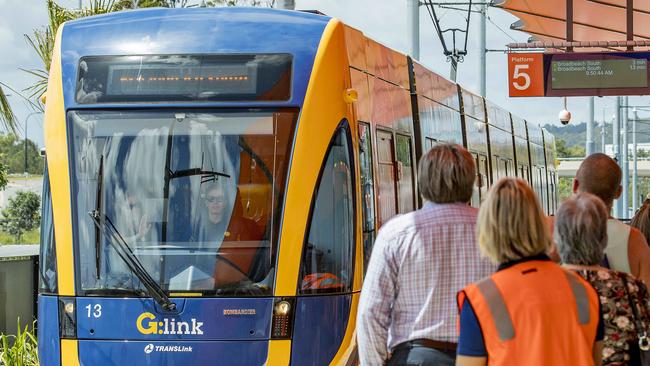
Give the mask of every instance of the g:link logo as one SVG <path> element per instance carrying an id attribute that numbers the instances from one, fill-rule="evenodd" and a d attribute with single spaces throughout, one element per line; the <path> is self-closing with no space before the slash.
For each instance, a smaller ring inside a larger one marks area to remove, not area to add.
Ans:
<path id="1" fill-rule="evenodd" d="M 198 322 L 195 318 L 191 318 L 190 322 L 180 321 L 176 321 L 175 319 L 163 318 L 159 321 L 157 320 L 155 315 L 146 311 L 138 317 L 136 321 L 136 327 L 141 334 L 178 335 L 203 335 L 203 330 L 200 328 L 203 326 L 203 322 Z"/>

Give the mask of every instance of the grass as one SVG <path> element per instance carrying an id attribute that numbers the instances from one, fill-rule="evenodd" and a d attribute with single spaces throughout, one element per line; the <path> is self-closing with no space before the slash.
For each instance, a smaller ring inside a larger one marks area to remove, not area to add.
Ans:
<path id="1" fill-rule="evenodd" d="M 0 364 L 7 366 L 39 366 L 37 339 L 33 323 L 31 329 L 27 324 L 23 329 L 18 318 L 18 328 L 16 335 L 0 335 Z"/>
<path id="2" fill-rule="evenodd" d="M 12 174 L 8 176 L 8 180 L 11 182 L 22 181 L 42 180 L 43 179 L 43 175 L 31 175 L 31 174 L 26 177 L 24 175 L 20 174 Z"/>
<path id="3" fill-rule="evenodd" d="M 0 245 L 4 245 L 27 244 L 40 244 L 40 229 L 39 228 L 26 232 L 23 234 L 20 241 L 16 242 L 13 236 L 3 231 L 0 231 Z"/>

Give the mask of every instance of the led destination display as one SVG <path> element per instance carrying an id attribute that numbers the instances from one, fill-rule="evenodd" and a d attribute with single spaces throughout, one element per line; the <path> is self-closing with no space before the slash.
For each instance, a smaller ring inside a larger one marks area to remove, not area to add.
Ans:
<path id="1" fill-rule="evenodd" d="M 581 60 L 551 60 L 551 89 L 556 90 L 581 89 L 624 88 L 644 88 L 648 87 L 648 80 L 647 59 L 628 58 L 624 59 L 603 59 Z"/>

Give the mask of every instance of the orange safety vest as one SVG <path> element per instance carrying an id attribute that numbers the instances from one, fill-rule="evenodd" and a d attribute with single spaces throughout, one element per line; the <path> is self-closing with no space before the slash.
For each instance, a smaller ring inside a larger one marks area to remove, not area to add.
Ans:
<path id="1" fill-rule="evenodd" d="M 464 288 L 458 295 L 459 309 L 462 309 L 463 302 L 467 299 L 472 307 L 480 324 L 488 356 L 488 365 L 521 365 L 534 366 L 567 365 L 576 366 L 593 365 L 593 348 L 599 320 L 599 300 L 596 292 L 585 280 L 550 261 L 533 260 L 516 264 L 508 268 L 497 272 L 490 277 Z"/>

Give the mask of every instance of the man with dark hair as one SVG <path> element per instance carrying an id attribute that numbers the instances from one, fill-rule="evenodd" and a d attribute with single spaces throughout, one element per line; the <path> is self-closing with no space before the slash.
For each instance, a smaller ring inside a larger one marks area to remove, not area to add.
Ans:
<path id="1" fill-rule="evenodd" d="M 480 256 L 475 236 L 477 210 L 467 205 L 472 195 L 476 172 L 472 155 L 464 148 L 455 144 L 443 144 L 433 148 L 420 159 L 418 173 L 419 190 L 426 203 L 420 210 L 398 216 L 383 225 L 376 239 L 362 290 L 358 311 L 357 326 L 360 361 L 362 365 L 404 365 L 408 364 L 427 365 L 454 365 L 458 335 L 456 326 L 457 318 L 456 293 L 465 286 L 492 274 L 496 267 Z"/>
<path id="2" fill-rule="evenodd" d="M 608 242 L 605 251 L 606 259 L 611 269 L 629 273 L 642 280 L 647 284 L 650 284 L 650 249 L 643 234 L 637 229 L 624 224 L 610 216 L 607 226 Z M 573 193 L 587 192 L 595 195 L 602 199 L 610 213 L 612 208 L 614 200 L 619 198 L 622 192 L 621 181 L 622 174 L 620 168 L 613 159 L 603 153 L 595 153 L 586 158 L 580 166 L 576 174 L 573 185 Z"/>

